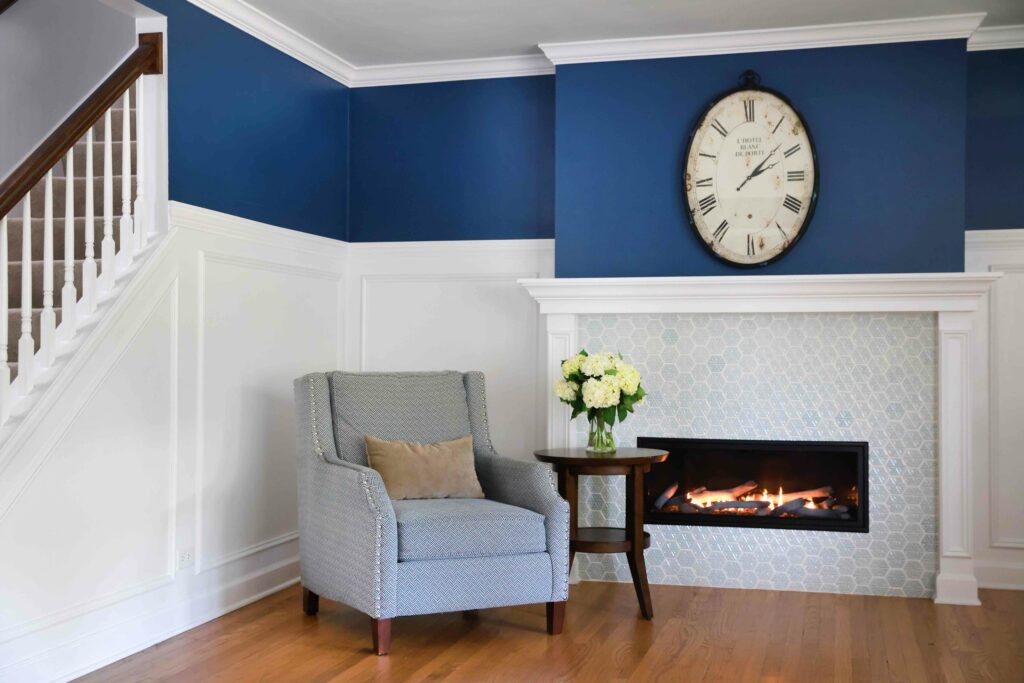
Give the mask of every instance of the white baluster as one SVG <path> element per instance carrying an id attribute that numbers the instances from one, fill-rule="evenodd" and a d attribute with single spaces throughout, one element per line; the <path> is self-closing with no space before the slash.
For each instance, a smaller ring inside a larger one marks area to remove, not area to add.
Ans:
<path id="1" fill-rule="evenodd" d="M 99 280 L 99 289 L 103 292 L 109 292 L 115 285 L 115 243 L 113 239 L 113 174 L 112 151 L 112 132 L 111 111 L 107 110 L 104 115 L 104 166 L 103 189 L 103 236 L 101 244 L 101 270 Z"/>
<path id="2" fill-rule="evenodd" d="M 0 219 L 0 424 L 5 423 L 10 413 L 10 369 L 8 365 L 8 312 L 9 308 L 8 301 L 9 294 L 8 273 L 8 221 L 6 215 Z"/>
<path id="3" fill-rule="evenodd" d="M 42 367 L 51 367 L 56 354 L 55 343 L 56 316 L 53 308 L 54 272 L 53 239 L 54 222 L 53 213 L 53 174 L 52 170 L 46 173 L 44 189 L 44 227 L 43 250 L 43 308 L 40 321 L 40 341 L 41 361 Z"/>
<path id="4" fill-rule="evenodd" d="M 33 362 L 35 349 L 32 334 L 32 266 L 31 243 L 32 239 L 31 192 L 25 195 L 23 202 L 23 231 L 21 285 L 21 332 L 18 344 L 18 377 L 23 394 L 28 394 L 34 386 Z"/>
<path id="5" fill-rule="evenodd" d="M 64 248 L 64 283 L 61 294 L 62 321 L 61 325 L 62 339 L 66 341 L 71 339 L 75 336 L 77 327 L 77 293 L 74 281 L 75 251 L 75 237 L 74 184 L 75 179 L 74 166 L 74 146 L 68 152 L 66 159 L 65 170 L 66 183 L 65 189 Z"/>
<path id="6" fill-rule="evenodd" d="M 134 219 L 133 224 L 136 241 L 136 254 L 143 249 L 147 240 L 146 232 L 148 228 L 142 218 L 145 211 L 143 189 L 144 184 L 143 171 L 145 165 L 144 148 L 144 131 L 143 104 L 144 100 L 143 85 L 145 77 L 141 75 L 136 83 L 136 194 L 134 208 Z"/>
<path id="7" fill-rule="evenodd" d="M 130 91 L 126 90 L 123 97 L 122 123 L 121 188 L 121 214 L 119 226 L 119 239 L 120 243 L 117 258 L 118 271 L 123 271 L 131 265 L 134 253 L 134 241 L 131 211 L 132 185 Z"/>
<path id="8" fill-rule="evenodd" d="M 84 249 L 82 306 L 84 314 L 89 315 L 96 310 L 97 269 L 94 254 L 94 231 L 95 227 L 93 157 L 93 130 L 91 126 L 86 137 L 86 161 L 85 190 Z"/>

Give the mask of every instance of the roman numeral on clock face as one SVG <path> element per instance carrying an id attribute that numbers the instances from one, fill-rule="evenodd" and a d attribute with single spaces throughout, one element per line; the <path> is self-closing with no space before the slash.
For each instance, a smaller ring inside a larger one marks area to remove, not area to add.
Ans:
<path id="1" fill-rule="evenodd" d="M 799 213 L 802 206 L 802 202 L 796 198 L 792 196 L 787 194 L 782 205 L 795 213 Z"/>
<path id="2" fill-rule="evenodd" d="M 727 220 L 723 220 L 716 229 L 713 234 L 713 238 L 721 242 L 729 228 L 730 227 Z"/>
<path id="3" fill-rule="evenodd" d="M 747 122 L 753 122 L 755 118 L 755 105 L 754 100 L 744 100 L 743 102 L 744 106 L 745 118 Z"/>
<path id="4" fill-rule="evenodd" d="M 716 155 L 699 152 L 698 155 L 702 157 L 713 159 L 716 159 Z"/>
<path id="5" fill-rule="evenodd" d="M 785 119 L 785 117 L 781 117 L 774 128 L 773 127 L 772 134 L 774 134 L 778 129 L 782 123 Z"/>
<path id="6" fill-rule="evenodd" d="M 696 180 L 696 187 L 708 187 L 712 186 L 713 179 L 710 177 L 706 178 Z"/>
<path id="7" fill-rule="evenodd" d="M 802 170 L 798 171 L 787 171 L 787 180 L 791 182 L 801 182 L 805 180 L 805 172 Z"/>
<path id="8" fill-rule="evenodd" d="M 754 256 L 756 251 L 754 237 L 753 235 L 747 235 L 747 252 L 748 256 Z"/>
<path id="9" fill-rule="evenodd" d="M 699 200 L 699 205 L 702 215 L 706 215 L 715 208 L 717 201 L 715 195 L 709 195 Z"/>
<path id="10" fill-rule="evenodd" d="M 788 236 L 784 229 L 783 230 L 777 221 L 775 224 L 777 229 L 778 229 L 782 236 L 784 240 L 788 239 Z"/>
<path id="11" fill-rule="evenodd" d="M 784 152 L 784 156 L 788 158 L 789 157 L 799 151 L 800 147 L 800 144 L 797 144 L 792 147 L 788 149 Z"/>
<path id="12" fill-rule="evenodd" d="M 711 126 L 724 137 L 729 133 L 726 130 L 722 125 L 717 119 L 713 119 Z"/>

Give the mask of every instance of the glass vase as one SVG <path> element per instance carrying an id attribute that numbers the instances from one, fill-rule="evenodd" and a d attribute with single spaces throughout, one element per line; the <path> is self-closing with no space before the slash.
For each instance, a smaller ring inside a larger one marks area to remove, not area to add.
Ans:
<path id="1" fill-rule="evenodd" d="M 612 425 L 606 423 L 602 415 L 599 414 L 594 417 L 589 419 L 589 426 L 587 451 L 594 453 L 602 453 L 606 454 L 615 452 L 616 446 L 612 430 Z"/>

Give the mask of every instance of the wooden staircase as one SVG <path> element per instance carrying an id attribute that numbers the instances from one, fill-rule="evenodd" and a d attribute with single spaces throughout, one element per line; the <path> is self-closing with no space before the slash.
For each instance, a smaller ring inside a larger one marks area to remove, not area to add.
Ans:
<path id="1" fill-rule="evenodd" d="M 131 271 L 136 256 L 144 249 L 153 227 L 146 225 L 146 216 L 152 216 L 145 194 L 146 148 L 144 76 L 162 74 L 162 34 L 140 34 L 138 47 L 0 186 L 0 428 L 7 422 L 15 405 L 32 394 L 37 378 L 50 371 L 82 325 L 89 323 L 97 311 L 98 303 L 113 292 L 119 278 Z"/>

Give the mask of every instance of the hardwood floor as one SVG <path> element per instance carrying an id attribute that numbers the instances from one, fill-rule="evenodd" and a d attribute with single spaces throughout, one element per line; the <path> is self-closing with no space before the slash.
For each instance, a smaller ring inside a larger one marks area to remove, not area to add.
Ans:
<path id="1" fill-rule="evenodd" d="M 982 590 L 982 608 L 936 606 L 929 600 L 788 592 L 651 586 L 657 617 L 651 622 L 641 620 L 631 584 L 583 583 L 572 587 L 562 636 L 545 634 L 545 605 L 394 619 L 391 656 L 377 657 L 371 654 L 369 617 L 324 599 L 317 617 L 303 615 L 300 587 L 292 587 L 87 676 L 84 681 L 550 681 L 773 681 L 825 683 L 829 681 L 1024 681 L 1024 592 Z"/>

